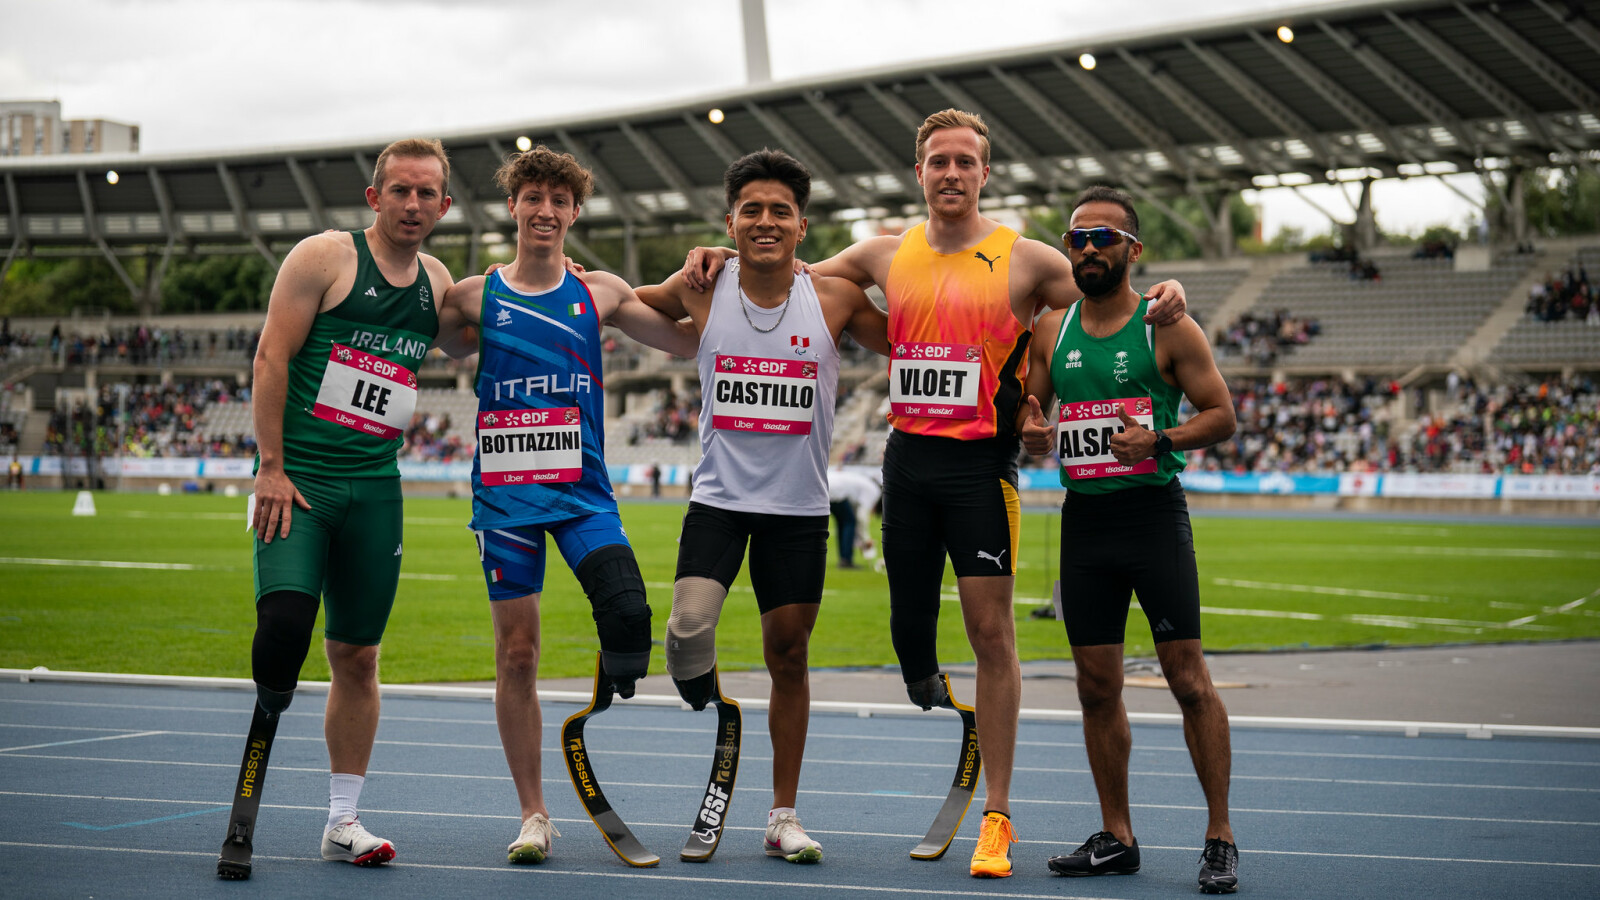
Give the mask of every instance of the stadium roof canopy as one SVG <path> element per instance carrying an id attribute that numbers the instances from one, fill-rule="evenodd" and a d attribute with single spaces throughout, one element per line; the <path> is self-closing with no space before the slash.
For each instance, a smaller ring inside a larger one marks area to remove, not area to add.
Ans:
<path id="1" fill-rule="evenodd" d="M 922 199 L 911 168 L 915 129 L 927 114 L 950 106 L 981 113 L 992 127 L 993 167 L 987 202 L 1044 203 L 1092 182 L 1115 182 L 1146 198 L 1372 177 L 1415 176 L 1597 159 L 1600 131 L 1600 0 L 1402 0 L 1313 6 L 1182 29 L 1162 29 L 757 87 L 585 118 L 528 122 L 443 137 L 452 157 L 454 206 L 436 233 L 468 235 L 513 231 L 491 173 L 520 137 L 572 152 L 597 175 L 597 191 L 580 220 L 590 229 L 648 230 L 690 222 L 722 222 L 721 176 L 728 161 L 763 146 L 782 147 L 805 161 L 816 177 L 810 215 L 915 215 Z M 271 259 L 306 233 L 329 227 L 358 228 L 371 220 L 361 195 L 383 140 L 186 155 L 62 156 L 0 159 L 0 247 L 10 247 L 5 263 L 32 247 L 95 248 L 107 254 L 249 244 Z M 1294 29 L 1291 44 L 1277 36 L 1283 24 Z M 1079 63 L 1085 52 L 1096 57 L 1092 71 Z M 724 113 L 720 125 L 707 119 L 712 107 Z"/>

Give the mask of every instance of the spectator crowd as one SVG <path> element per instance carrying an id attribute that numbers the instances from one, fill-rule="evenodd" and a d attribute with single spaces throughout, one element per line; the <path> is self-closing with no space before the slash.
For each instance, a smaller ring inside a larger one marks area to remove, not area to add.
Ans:
<path id="1" fill-rule="evenodd" d="M 1227 326 L 1218 330 L 1215 336 L 1215 349 L 1220 361 L 1242 360 L 1260 366 L 1268 366 L 1275 362 L 1282 353 L 1309 342 L 1320 333 L 1320 324 L 1316 318 L 1291 316 L 1287 309 L 1279 309 L 1268 315 L 1257 315 L 1246 311 Z"/>
<path id="2" fill-rule="evenodd" d="M 1591 284 L 1585 267 L 1580 264 L 1576 269 L 1569 267 L 1561 277 L 1551 274 L 1530 289 L 1529 300 L 1525 310 L 1528 316 L 1540 321 L 1555 322 L 1566 320 L 1580 321 L 1591 326 L 1600 326 L 1600 285 Z"/>
<path id="3" fill-rule="evenodd" d="M 48 425 L 44 447 L 46 454 L 96 456 L 121 455 L 137 457 L 221 457 L 254 455 L 256 447 L 252 433 L 203 435 L 199 430 L 200 417 L 209 405 L 232 403 L 249 404 L 250 390 L 218 379 L 167 383 L 103 385 L 91 400 L 79 400 L 69 409 L 56 409 Z"/>

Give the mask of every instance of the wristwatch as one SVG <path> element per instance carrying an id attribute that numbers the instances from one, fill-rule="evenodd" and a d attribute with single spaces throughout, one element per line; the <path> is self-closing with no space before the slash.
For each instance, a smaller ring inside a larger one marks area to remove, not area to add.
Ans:
<path id="1" fill-rule="evenodd" d="M 1160 456 L 1171 452 L 1173 448 L 1173 441 L 1164 431 L 1156 430 L 1152 456 Z"/>

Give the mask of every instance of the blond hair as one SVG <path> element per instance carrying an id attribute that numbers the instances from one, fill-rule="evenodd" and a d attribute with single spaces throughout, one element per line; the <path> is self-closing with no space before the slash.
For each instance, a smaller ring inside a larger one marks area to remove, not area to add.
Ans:
<path id="1" fill-rule="evenodd" d="M 411 158 L 433 158 L 439 161 L 443 175 L 442 193 L 447 194 L 450 172 L 450 166 L 447 154 L 439 140 L 414 138 L 396 141 L 387 146 L 379 155 L 374 167 L 372 186 L 381 191 L 386 174 L 387 163 L 392 157 Z"/>
<path id="2" fill-rule="evenodd" d="M 988 166 L 990 159 L 989 129 L 981 117 L 975 114 L 952 108 L 948 108 L 928 116 L 918 130 L 916 138 L 915 158 L 918 165 L 924 161 L 926 144 L 934 132 L 948 128 L 972 128 L 980 139 L 980 149 L 981 164 Z"/>
<path id="3" fill-rule="evenodd" d="M 594 178 L 570 153 L 559 153 L 541 144 L 528 151 L 510 154 L 494 176 L 495 183 L 514 200 L 521 187 L 528 184 L 543 184 L 552 188 L 565 187 L 571 191 L 575 206 L 582 206 L 593 192 Z"/>

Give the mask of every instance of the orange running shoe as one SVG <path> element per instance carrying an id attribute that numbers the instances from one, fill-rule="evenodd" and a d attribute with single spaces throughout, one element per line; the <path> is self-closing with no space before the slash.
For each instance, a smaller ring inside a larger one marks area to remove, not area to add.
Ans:
<path id="1" fill-rule="evenodd" d="M 970 872 L 973 877 L 1009 877 L 1012 873 L 1012 864 L 1009 858 L 1009 845 L 1017 841 L 1010 818 L 1004 813 L 989 811 L 984 814 L 977 846 L 972 857 Z"/>

